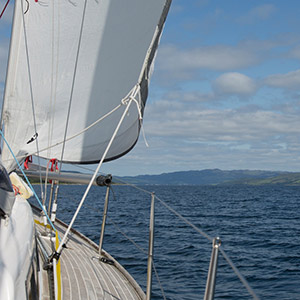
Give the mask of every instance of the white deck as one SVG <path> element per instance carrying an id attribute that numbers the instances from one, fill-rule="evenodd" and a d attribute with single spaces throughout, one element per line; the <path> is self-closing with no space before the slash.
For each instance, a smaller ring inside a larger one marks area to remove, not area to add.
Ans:
<path id="1" fill-rule="evenodd" d="M 98 249 L 97 245 L 76 231 L 72 231 L 67 243 L 67 247 L 63 251 L 60 258 L 61 259 L 62 299 L 67 300 L 74 300 L 103 299 L 107 300 L 126 299 L 130 300 L 139 299 L 145 299 L 145 295 L 141 289 L 129 274 L 111 257 L 105 252 L 105 256 L 114 261 L 114 264 L 109 264 L 99 261 Z M 48 237 L 44 237 L 42 241 L 48 253 L 51 253 L 53 245 Z M 57 221 L 55 226 L 60 236 L 65 232 L 66 228 L 64 223 Z M 44 232 L 44 226 L 36 225 L 38 232 Z M 49 294 L 45 293 L 42 299 L 50 299 Z M 47 282 L 46 275 L 44 271 L 44 282 Z"/>

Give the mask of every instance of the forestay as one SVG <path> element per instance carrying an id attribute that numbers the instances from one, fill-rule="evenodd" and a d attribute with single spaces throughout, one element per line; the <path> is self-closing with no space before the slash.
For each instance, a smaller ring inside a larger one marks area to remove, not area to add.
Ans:
<path id="1" fill-rule="evenodd" d="M 62 0 L 26 1 L 16 0 L 11 45 L 2 116 L 2 126 L 5 136 L 13 151 L 20 158 L 37 152 L 36 142 L 31 142 L 38 134 L 38 147 L 42 157 L 60 159 L 67 121 L 68 123 L 63 161 L 75 163 L 92 163 L 100 160 L 108 142 L 125 108 L 127 95 L 137 89 L 135 98 L 140 106 L 132 105 L 107 155 L 106 160 L 114 159 L 128 152 L 136 143 L 140 127 L 139 115 L 143 110 L 146 100 L 150 73 L 159 39 L 170 3 L 168 0 L 122 0 Z M 12 160 L 8 150 L 4 145 L 2 156 L 4 165 L 12 170 Z M 92 124 L 102 118 L 101 121 L 88 128 Z M 70 106 L 70 118 L 67 117 Z"/>

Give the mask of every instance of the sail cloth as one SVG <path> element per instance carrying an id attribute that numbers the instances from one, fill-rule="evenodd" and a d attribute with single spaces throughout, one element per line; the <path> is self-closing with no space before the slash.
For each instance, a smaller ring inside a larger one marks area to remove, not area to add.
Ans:
<path id="1" fill-rule="evenodd" d="M 60 159 L 69 110 L 69 115 L 63 161 L 73 163 L 94 163 L 100 160 L 125 108 L 126 96 L 137 90 L 135 97 L 140 106 L 132 105 L 107 155 L 106 160 L 115 159 L 128 152 L 137 141 L 140 127 L 139 114 L 142 114 L 147 97 L 150 72 L 164 23 L 171 0 L 86 0 L 45 0 L 41 1 L 29 0 L 16 0 L 7 76 L 2 114 L 2 126 L 5 136 L 13 151 L 19 157 L 36 153 L 37 149 L 35 139 L 37 138 L 40 157 Z M 2 154 L 2 160 L 6 167 L 11 166 L 11 157 L 8 150 L 4 144 Z M 90 127 L 89 126 L 100 119 L 101 121 Z"/>

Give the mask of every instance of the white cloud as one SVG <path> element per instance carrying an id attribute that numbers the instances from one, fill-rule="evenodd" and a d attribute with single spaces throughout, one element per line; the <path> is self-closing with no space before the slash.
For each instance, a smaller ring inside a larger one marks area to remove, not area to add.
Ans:
<path id="1" fill-rule="evenodd" d="M 180 48 L 174 45 L 162 45 L 158 52 L 156 65 L 155 78 L 160 78 L 160 82 L 164 84 L 181 80 L 189 80 L 201 77 L 200 80 L 206 79 L 214 72 L 229 72 L 238 71 L 250 67 L 259 66 L 260 64 L 273 59 L 280 55 L 276 49 L 282 45 L 287 46 L 287 40 L 251 40 L 241 40 L 238 44 L 232 45 L 222 45 L 204 46 L 189 48 Z"/>
<path id="2" fill-rule="evenodd" d="M 274 5 L 270 4 L 264 4 L 257 6 L 250 10 L 247 14 L 243 15 L 238 18 L 238 21 L 242 23 L 251 23 L 255 22 L 259 20 L 265 20 L 269 19 L 273 15 L 276 10 L 276 8 Z"/>
<path id="3" fill-rule="evenodd" d="M 209 109 L 203 107 L 203 103 L 186 103 L 164 100 L 165 101 L 150 104 L 146 109 L 144 128 L 150 147 L 146 148 L 141 137 L 136 148 L 125 157 L 120 159 L 116 164 L 116 173 L 121 171 L 123 163 L 127 173 L 129 172 L 142 174 L 149 173 L 156 174 L 164 172 L 193 169 L 217 168 L 226 169 L 250 169 L 297 170 L 300 166 L 300 145 L 299 141 L 300 129 L 300 121 L 298 113 L 284 114 L 256 109 L 233 110 Z M 126 165 L 132 166 L 134 161 L 144 169 L 131 171 Z"/>
<path id="4" fill-rule="evenodd" d="M 260 19 L 261 20 L 265 20 L 271 17 L 276 10 L 275 6 L 271 4 L 264 4 L 255 7 L 251 10 L 249 14 L 254 18 Z"/>
<path id="5" fill-rule="evenodd" d="M 160 48 L 158 60 L 158 66 L 160 69 L 173 71 L 175 70 L 179 71 L 188 70 L 205 69 L 222 71 L 235 69 L 245 67 L 257 63 L 259 58 L 253 51 L 249 51 L 247 48 L 230 46 L 208 46 L 182 50 L 171 45 Z"/>
<path id="6" fill-rule="evenodd" d="M 182 13 L 184 11 L 184 7 L 182 5 L 174 3 L 175 4 L 171 5 L 170 12 L 168 13 L 173 14 Z"/>
<path id="7" fill-rule="evenodd" d="M 213 88 L 216 93 L 216 94 L 221 95 L 225 94 L 230 95 L 245 96 L 249 96 L 253 94 L 257 91 L 257 85 L 254 80 L 247 76 L 243 74 L 235 72 L 229 72 L 231 73 L 227 73 L 223 74 L 216 79 L 213 84 Z"/>
<path id="8" fill-rule="evenodd" d="M 212 100 L 214 100 L 215 96 L 214 93 L 207 93 L 196 91 L 191 91 L 187 92 L 179 91 L 174 90 L 169 92 L 165 95 L 166 98 L 172 100 L 176 100 L 184 102 L 208 102 Z"/>
<path id="9" fill-rule="evenodd" d="M 292 48 L 289 54 L 292 58 L 300 59 L 300 46 L 299 45 Z"/>
<path id="10" fill-rule="evenodd" d="M 269 86 L 278 88 L 289 89 L 300 90 L 300 69 L 298 70 L 289 72 L 285 74 L 278 74 L 272 75 L 268 77 L 264 80 L 264 83 Z"/>
<path id="11" fill-rule="evenodd" d="M 263 20 L 270 18 L 276 10 L 275 6 L 271 4 L 264 4 L 259 6 L 258 6 L 251 10 L 250 14 L 254 15 L 253 16 Z"/>
<path id="12" fill-rule="evenodd" d="M 256 109 L 244 110 L 238 110 L 230 109 L 222 110 L 205 108 L 202 103 L 192 103 L 189 105 L 186 103 L 166 100 L 161 103 L 157 102 L 147 106 L 145 122 L 145 131 L 152 136 L 158 136 L 166 138 L 173 138 L 192 141 L 219 142 L 231 141 L 238 142 L 247 142 L 251 143 L 259 141 L 267 142 L 276 138 L 277 136 L 279 140 L 284 140 L 286 136 L 300 135 L 300 120 L 297 113 L 283 114 L 275 112 Z"/>

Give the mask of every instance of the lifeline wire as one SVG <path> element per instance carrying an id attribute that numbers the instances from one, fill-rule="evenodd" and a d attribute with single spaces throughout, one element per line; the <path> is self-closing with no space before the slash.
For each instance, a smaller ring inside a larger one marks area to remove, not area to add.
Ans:
<path id="1" fill-rule="evenodd" d="M 162 200 L 156 196 L 155 196 L 165 207 L 176 215 L 187 224 L 193 228 L 204 237 L 210 241 L 212 242 L 213 240 L 213 238 L 211 237 L 196 226 L 189 221 L 187 219 L 177 212 Z"/>
<path id="2" fill-rule="evenodd" d="M 254 291 L 250 286 L 247 281 L 244 277 L 239 271 L 231 260 L 222 248 L 223 247 L 219 247 L 219 249 L 223 256 L 227 262 L 231 267 L 241 282 L 245 287 L 249 293 L 255 300 L 259 300 L 259 299 Z M 187 220 L 187 219 L 177 212 L 162 200 L 160 199 L 155 195 L 156 199 L 158 199 L 167 209 L 173 213 L 182 220 L 188 225 L 195 229 L 196 231 L 206 238 L 211 241 L 213 240 L 211 237 L 196 226 Z M 131 186 L 136 189 L 146 193 L 150 194 L 152 193 L 148 191 L 137 186 L 133 184 L 128 184 L 126 185 Z"/>
<path id="3" fill-rule="evenodd" d="M 231 267 L 238 277 L 242 283 L 255 300 L 259 300 L 259 299 L 244 277 L 239 271 L 234 264 L 230 259 L 222 248 L 223 247 L 219 247 L 220 252 L 221 252 L 225 259 Z M 193 224 L 190 222 L 180 214 L 173 209 L 162 200 L 155 196 L 164 206 L 176 215 L 186 223 L 192 227 L 203 236 L 212 241 L 212 238 Z"/>
<path id="4" fill-rule="evenodd" d="M 2 131 L 0 128 L 0 133 L 9 150 L 14 158 L 19 168 L 27 182 L 27 183 L 32 190 L 36 199 L 37 200 L 39 204 L 46 216 L 49 222 L 49 223 L 54 231 L 56 232 L 56 230 L 47 213 L 43 207 L 42 204 L 39 199 L 34 189 L 28 179 L 26 175 L 19 162 L 15 156 L 12 150 L 4 136 Z"/>
<path id="5" fill-rule="evenodd" d="M 161 290 L 162 295 L 164 299 L 165 300 L 167 300 L 165 294 L 163 287 L 159 278 L 159 276 L 156 268 L 154 262 L 152 262 L 153 268 L 155 272 L 156 277 Z"/>
<path id="6" fill-rule="evenodd" d="M 259 299 L 244 277 L 238 270 L 235 266 L 234 264 L 221 247 L 219 247 L 219 249 L 225 259 L 231 267 L 240 280 L 251 295 L 252 295 L 253 299 L 258 300 L 260 300 Z"/>

